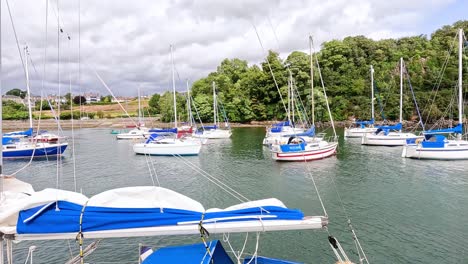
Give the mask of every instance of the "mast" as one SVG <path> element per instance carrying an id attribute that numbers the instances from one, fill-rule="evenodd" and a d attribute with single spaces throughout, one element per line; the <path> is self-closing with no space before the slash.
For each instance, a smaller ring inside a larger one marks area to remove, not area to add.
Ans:
<path id="1" fill-rule="evenodd" d="M 190 92 L 189 83 L 188 79 L 186 80 L 187 96 L 187 106 L 189 122 L 190 126 L 194 125 L 193 124 L 192 122 L 192 118 L 191 101 Z"/>
<path id="2" fill-rule="evenodd" d="M 26 81 L 27 94 L 29 121 L 29 128 L 31 129 L 33 128 L 32 119 L 31 99 L 30 96 L 30 87 L 28 65 L 28 61 L 29 57 L 28 48 L 26 45 L 24 48 L 25 65 Z"/>
<path id="3" fill-rule="evenodd" d="M 173 47 L 174 46 L 170 45 L 171 56 L 172 72 L 172 80 L 173 92 L 174 110 L 174 127 L 177 128 L 177 115 L 176 98 L 175 81 L 174 63 L 173 56 Z"/>
<path id="4" fill-rule="evenodd" d="M 461 27 L 459 30 L 459 74 L 458 79 L 459 93 L 459 124 L 462 124 L 463 119 L 462 114 L 463 116 L 463 103 L 462 105 L 463 98 L 462 79 L 462 60 L 463 40 L 463 30 Z"/>
<path id="5" fill-rule="evenodd" d="M 288 102 L 287 113 L 288 121 L 291 123 L 291 91 L 290 84 L 290 80 L 288 77 Z M 291 125 L 293 124 L 289 124 Z"/>
<path id="6" fill-rule="evenodd" d="M 213 92 L 213 103 L 214 119 L 214 124 L 216 127 L 217 123 L 217 111 L 216 94 L 215 87 L 215 83 L 213 80 L 212 84 Z"/>
<path id="7" fill-rule="evenodd" d="M 374 109 L 374 70 L 372 65 L 370 66 L 371 78 L 371 120 L 373 120 L 375 116 Z"/>
<path id="8" fill-rule="evenodd" d="M 400 109 L 399 122 L 402 123 L 403 121 L 403 113 L 402 109 L 403 99 L 403 59 L 401 56 L 400 61 Z M 400 131 L 401 133 L 401 130 Z"/>
<path id="9" fill-rule="evenodd" d="M 311 109 L 312 121 L 312 125 L 316 124 L 315 123 L 314 104 L 314 91 L 313 86 L 314 88 L 313 79 L 313 58 L 312 47 L 313 41 L 312 36 L 309 36 L 310 55 L 310 69 L 311 95 Z"/>
<path id="10" fill-rule="evenodd" d="M 3 135 L 3 130 L 2 128 L 3 124 L 2 120 L 3 115 L 2 110 L 3 93 L 2 86 L 3 79 L 2 62 L 2 25 L 1 21 L 2 21 L 1 17 L 2 5 L 0 0 L 0 135 Z M 0 200 L 2 200 L 3 196 L 3 144 L 1 139 L 0 141 Z M 4 264 L 3 263 L 3 242 L 1 238 L 0 240 L 0 258 L 1 256 L 0 263 Z"/>
<path id="11" fill-rule="evenodd" d="M 295 121 L 295 111 L 294 98 L 294 94 L 293 79 L 291 70 L 289 70 L 290 79 L 289 81 L 291 92 L 291 106 L 292 120 L 293 125 Z"/>
<path id="12" fill-rule="evenodd" d="M 138 87 L 137 91 L 138 89 L 138 126 L 139 128 L 142 124 L 141 115 L 141 104 L 140 99 L 141 101 L 140 91 L 140 87 Z"/>

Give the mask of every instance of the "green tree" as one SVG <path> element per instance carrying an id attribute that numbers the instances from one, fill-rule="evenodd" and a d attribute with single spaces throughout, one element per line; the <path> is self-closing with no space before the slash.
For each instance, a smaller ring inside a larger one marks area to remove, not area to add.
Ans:
<path id="1" fill-rule="evenodd" d="M 15 89 L 12 89 L 6 92 L 6 95 L 10 95 L 22 97 L 20 98 L 24 99 L 26 97 L 27 93 L 27 91 L 23 91 L 17 88 L 13 88 Z"/>

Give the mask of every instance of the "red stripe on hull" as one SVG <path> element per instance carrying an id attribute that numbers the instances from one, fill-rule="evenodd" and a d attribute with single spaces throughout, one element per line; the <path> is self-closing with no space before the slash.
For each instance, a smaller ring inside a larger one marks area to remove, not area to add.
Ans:
<path id="1" fill-rule="evenodd" d="M 317 159 L 322 159 L 333 155 L 336 154 L 336 149 L 337 145 L 329 149 L 320 152 L 310 153 L 305 153 L 290 155 L 291 154 L 286 154 L 274 153 L 276 160 L 281 161 L 305 161 Z M 322 155 L 325 154 L 329 154 L 325 156 Z M 300 159 L 293 159 L 295 158 L 302 158 Z"/>

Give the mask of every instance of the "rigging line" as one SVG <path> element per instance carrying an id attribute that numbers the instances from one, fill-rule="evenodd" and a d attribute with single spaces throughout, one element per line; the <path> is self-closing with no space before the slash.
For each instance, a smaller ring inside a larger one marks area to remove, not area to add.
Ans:
<path id="1" fill-rule="evenodd" d="M 327 108 L 332 126 L 334 134 L 335 139 L 336 141 L 337 135 L 336 130 L 334 125 L 333 116 L 332 116 L 329 104 L 323 79 L 322 75 L 321 70 L 317 56 L 315 56 L 316 63 L 322 86 L 326 103 L 327 104 Z M 314 54 L 315 52 L 315 48 L 313 48 L 314 50 Z M 313 44 L 312 45 L 313 47 Z"/>
<path id="2" fill-rule="evenodd" d="M 34 145 L 33 151 L 28 163 L 21 167 L 19 169 L 12 173 L 12 175 L 15 175 L 22 171 L 31 165 L 35 155 L 37 146 L 38 146 L 36 142 L 33 141 L 33 145 Z M 41 99 L 41 104 L 40 115 L 38 121 L 38 128 L 37 126 L 38 131 L 40 131 L 40 127 L 42 114 L 42 101 Z M 27 65 L 28 58 L 29 56 L 29 52 L 26 46 L 25 51 L 25 57 L 26 62 L 25 66 Z M 47 162 L 49 162 L 48 156 L 46 155 Z M 26 66 L 25 68 L 25 72 L 27 72 Z M 44 147 L 45 149 L 45 146 Z"/>
<path id="3" fill-rule="evenodd" d="M 81 0 L 79 0 L 78 3 L 78 82 L 80 97 L 83 93 L 82 94 L 81 76 Z M 80 105 L 79 103 L 80 111 L 80 120 L 79 124 L 81 129 L 81 119 L 83 111 L 83 107 L 80 98 Z"/>
<path id="4" fill-rule="evenodd" d="M 22 64 L 24 72 L 24 73 L 26 76 L 25 63 L 22 56 L 20 47 L 18 37 L 17 35 L 15 26 L 12 15 L 10 8 L 9 1 L 7 0 L 5 0 L 6 2 L 9 15 L 16 42 L 16 44 L 18 51 Z"/>
<path id="5" fill-rule="evenodd" d="M 161 188 L 161 186 L 157 172 L 156 167 L 154 165 L 155 161 L 154 163 L 154 159 L 151 158 L 151 155 L 148 156 L 150 156 L 150 160 L 152 167 L 152 168 L 154 172 L 155 177 L 159 188 L 160 186 Z"/>
<path id="6" fill-rule="evenodd" d="M 448 64 L 448 61 L 451 56 L 453 50 L 455 46 L 455 41 L 458 35 L 458 32 L 457 32 L 452 41 L 450 48 L 447 53 L 444 63 L 441 70 L 440 71 L 432 90 L 434 93 L 434 88 L 436 90 L 435 94 L 433 96 L 433 98 L 429 108 L 425 123 L 427 123 L 430 115 L 431 109 L 435 102 L 437 94 L 441 84 L 443 76 L 442 76 L 445 71 Z"/>
<path id="7" fill-rule="evenodd" d="M 174 156 L 178 158 L 201 175 L 219 187 L 223 190 L 237 199 L 242 202 L 250 201 L 249 199 L 226 184 L 216 178 L 210 174 L 181 156 L 176 154 L 172 156 Z"/>
<path id="8" fill-rule="evenodd" d="M 404 69 L 404 73 L 406 74 L 409 87 L 410 87 L 412 95 L 417 112 L 418 113 L 419 121 L 418 123 L 422 126 L 423 132 L 425 129 L 425 127 L 423 123 L 422 118 L 418 104 L 416 98 L 411 82 L 410 77 L 405 64 L 403 64 Z"/>
<path id="9" fill-rule="evenodd" d="M 72 71 L 70 68 L 69 75 L 69 84 L 70 102 L 71 122 L 71 126 L 72 146 L 72 154 L 73 170 L 74 190 L 76 193 L 77 191 L 77 187 L 76 166 L 75 145 L 74 122 L 73 105 L 72 97 L 73 99 L 72 84 Z M 71 40 L 69 36 L 68 39 L 68 48 L 70 52 L 70 44 Z M 69 51 L 69 60 L 68 62 L 71 66 L 71 54 Z"/>
<path id="10" fill-rule="evenodd" d="M 59 20 L 59 0 L 57 0 L 57 67 L 58 89 L 58 93 L 57 97 L 58 101 L 57 108 L 57 116 L 58 124 L 60 123 L 60 111 L 61 99 L 60 97 L 61 93 L 61 89 L 60 68 L 60 34 L 61 30 Z M 56 188 L 59 189 L 60 170 L 61 161 L 59 157 L 57 157 L 57 162 L 56 183 Z M 58 210 L 58 191 L 57 193 L 56 206 L 56 210 Z M 57 125 L 57 128 L 59 131 L 60 125 Z"/>
<path id="11" fill-rule="evenodd" d="M 150 173 L 150 177 L 152 181 L 153 186 L 155 186 L 155 184 L 152 173 L 152 170 L 149 163 L 148 158 L 146 153 L 144 154 L 147 165 Z"/>
<path id="12" fill-rule="evenodd" d="M 126 110 L 122 105 L 118 99 L 117 101 L 117 99 L 112 91 L 107 85 L 95 69 L 88 64 L 87 64 L 95 74 L 97 78 L 98 78 L 101 83 L 107 90 L 115 100 L 128 117 L 132 121 L 134 125 L 137 125 L 137 123 L 129 114 Z"/>
<path id="13" fill-rule="evenodd" d="M 268 67 L 273 79 L 275 86 L 276 87 L 282 103 L 285 112 L 287 112 L 287 108 L 282 95 L 279 87 L 272 69 L 270 62 L 268 58 L 268 53 L 266 53 L 260 37 L 256 27 L 252 21 L 251 23 L 254 29 L 258 40 L 264 54 L 266 54 L 266 59 Z"/>

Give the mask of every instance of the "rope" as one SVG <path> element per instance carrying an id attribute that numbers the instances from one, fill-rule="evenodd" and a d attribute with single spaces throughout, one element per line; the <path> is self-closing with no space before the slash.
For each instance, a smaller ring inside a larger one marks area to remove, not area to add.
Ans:
<path id="1" fill-rule="evenodd" d="M 79 244 L 79 249 L 80 263 L 83 264 L 84 264 L 83 247 L 84 237 L 82 231 L 82 227 L 84 212 L 86 207 L 89 200 L 87 200 L 85 204 L 84 204 L 80 213 L 79 226 L 79 231 L 77 235 L 75 240 L 78 240 Z"/>
<path id="2" fill-rule="evenodd" d="M 419 122 L 421 125 L 423 130 L 425 130 L 424 124 L 423 123 L 422 118 L 418 104 L 416 98 L 413 87 L 412 88 L 410 77 L 408 72 L 404 64 L 404 73 L 406 74 L 409 87 L 412 94 L 413 100 L 418 114 L 419 120 L 418 124 Z"/>
<path id="3" fill-rule="evenodd" d="M 206 250 L 211 257 L 212 255 L 210 248 L 206 242 L 205 237 L 205 236 L 209 237 L 210 233 L 209 235 L 208 229 L 207 231 L 203 226 L 203 222 L 205 214 L 206 213 L 202 213 L 202 215 L 200 221 L 198 225 L 198 229 L 200 234 L 200 237 L 202 241 L 204 244 Z M 212 258 L 211 263 L 213 263 L 213 259 Z"/>
<path id="4" fill-rule="evenodd" d="M 243 195 L 232 188 L 226 184 L 225 184 L 207 172 L 197 166 L 186 159 L 179 155 L 174 154 L 173 156 L 178 158 L 187 165 L 214 184 L 235 198 L 242 202 L 243 202 L 251 201 Z"/>
<path id="5" fill-rule="evenodd" d="M 256 244 L 254 254 L 253 252 L 252 257 L 250 261 L 245 264 L 250 264 L 254 259 L 256 264 L 257 262 L 258 253 L 259 243 L 260 234 L 261 233 L 257 232 L 256 239 Z"/>

